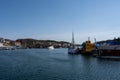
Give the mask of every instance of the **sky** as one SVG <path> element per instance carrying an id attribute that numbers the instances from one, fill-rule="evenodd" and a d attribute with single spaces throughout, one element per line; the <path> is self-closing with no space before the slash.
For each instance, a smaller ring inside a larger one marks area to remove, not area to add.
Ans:
<path id="1" fill-rule="evenodd" d="M 76 44 L 77 43 L 81 43 L 85 41 L 90 37 L 90 41 L 94 42 L 94 37 L 98 41 L 110 39 L 114 39 L 114 37 L 120 37 L 120 0 L 0 0 L 0 37 L 6 38 L 14 40 L 22 38 L 30 38 L 46 40 L 49 39 L 49 40 L 66 41 L 71 42 L 72 38 L 72 32 L 74 32 L 74 36 Z"/>

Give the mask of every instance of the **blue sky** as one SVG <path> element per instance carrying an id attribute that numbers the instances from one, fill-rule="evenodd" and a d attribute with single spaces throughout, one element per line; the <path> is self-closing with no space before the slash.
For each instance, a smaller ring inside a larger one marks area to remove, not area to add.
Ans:
<path id="1" fill-rule="evenodd" d="M 45 40 L 47 39 L 60 41 L 60 40 L 72 42 L 71 41 L 72 30 L 74 32 L 75 38 L 76 43 L 81 43 L 86 40 L 87 40 L 88 36 L 93 42 L 95 37 L 99 42 L 101 40 L 112 39 L 115 37 L 120 37 L 120 0 L 0 0 L 0 37 L 8 38 L 14 40 L 20 38 L 28 38 L 41 39 Z"/>

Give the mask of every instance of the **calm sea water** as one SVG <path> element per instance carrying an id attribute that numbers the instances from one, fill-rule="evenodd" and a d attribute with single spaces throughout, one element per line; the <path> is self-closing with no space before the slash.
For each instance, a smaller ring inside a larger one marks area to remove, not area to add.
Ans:
<path id="1" fill-rule="evenodd" d="M 68 55 L 67 53 L 67 49 L 57 49 L 53 50 L 43 49 L 20 49 L 18 50 L 10 50 L 0 51 L 0 80 L 120 80 L 120 61 L 118 61 L 111 59 L 99 59 L 94 57 L 78 55 Z"/>

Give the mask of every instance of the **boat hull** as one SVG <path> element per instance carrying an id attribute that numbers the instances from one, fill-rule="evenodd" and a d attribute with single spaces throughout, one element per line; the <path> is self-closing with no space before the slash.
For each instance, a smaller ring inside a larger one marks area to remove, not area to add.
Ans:
<path id="1" fill-rule="evenodd" d="M 101 56 L 120 56 L 120 50 L 101 50 L 100 53 Z"/>
<path id="2" fill-rule="evenodd" d="M 92 52 L 88 52 L 84 50 L 79 50 L 79 54 L 84 55 L 92 55 Z"/>
<path id="3" fill-rule="evenodd" d="M 71 48 L 69 49 L 68 50 L 68 54 L 79 54 L 79 51 L 77 49 Z"/>
<path id="4" fill-rule="evenodd" d="M 120 50 L 113 50 L 103 49 L 99 49 L 101 50 L 97 50 L 93 52 L 93 55 L 96 56 L 120 56 Z"/>
<path id="5" fill-rule="evenodd" d="M 75 54 L 88 55 L 92 55 L 92 52 L 86 52 L 85 50 L 81 49 L 77 48 L 79 49 L 68 49 L 68 53 L 71 54 Z"/>

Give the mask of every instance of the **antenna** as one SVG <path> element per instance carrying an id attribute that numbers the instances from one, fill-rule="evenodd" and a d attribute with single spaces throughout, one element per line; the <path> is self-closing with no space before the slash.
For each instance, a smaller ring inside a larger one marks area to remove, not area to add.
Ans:
<path id="1" fill-rule="evenodd" d="M 95 43 L 95 46 L 97 46 L 97 42 L 95 37 L 94 39 Z"/>
<path id="2" fill-rule="evenodd" d="M 90 37 L 88 37 L 88 41 L 90 41 Z"/>
<path id="3" fill-rule="evenodd" d="M 94 38 L 95 44 L 96 42 L 96 38 Z"/>

